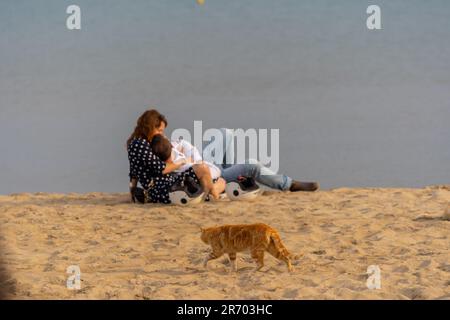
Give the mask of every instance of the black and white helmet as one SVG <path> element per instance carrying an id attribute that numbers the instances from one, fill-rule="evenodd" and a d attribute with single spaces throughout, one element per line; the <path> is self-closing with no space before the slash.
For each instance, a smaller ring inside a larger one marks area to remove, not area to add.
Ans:
<path id="1" fill-rule="evenodd" d="M 181 184 L 173 185 L 169 193 L 169 197 L 172 204 L 181 205 L 187 205 L 196 204 L 202 202 L 204 197 L 204 193 L 200 185 L 194 181 L 194 179 L 187 177 Z"/>
<path id="2" fill-rule="evenodd" d="M 250 200 L 255 198 L 260 195 L 262 191 L 253 178 L 245 177 L 240 177 L 235 181 L 228 182 L 225 190 L 227 195 L 230 200 Z"/>

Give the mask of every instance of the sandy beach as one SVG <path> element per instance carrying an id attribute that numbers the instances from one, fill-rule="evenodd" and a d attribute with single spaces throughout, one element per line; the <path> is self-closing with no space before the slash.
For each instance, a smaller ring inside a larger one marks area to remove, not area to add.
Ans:
<path id="1" fill-rule="evenodd" d="M 450 299 L 450 186 L 432 186 L 420 189 L 355 189 L 343 188 L 312 193 L 276 193 L 266 194 L 251 202 L 239 202 L 223 201 L 186 207 L 130 204 L 126 193 L 116 194 L 95 193 L 85 194 L 17 194 L 0 197 L 1 289 L 8 299 Z M 209 249 L 199 238 L 199 227 L 227 224 L 265 222 L 278 230 L 287 248 L 294 253 L 304 255 L 295 264 L 295 271 L 289 274 L 284 264 L 267 254 L 263 271 L 253 272 L 255 264 L 247 253 L 238 254 L 238 273 L 232 273 L 226 256 L 210 263 L 207 270 L 203 268 L 202 262 Z M 81 290 L 68 290 L 66 268 L 71 265 L 78 265 L 81 271 Z M 369 290 L 366 284 L 369 265 L 379 266 L 381 273 L 381 288 Z"/>

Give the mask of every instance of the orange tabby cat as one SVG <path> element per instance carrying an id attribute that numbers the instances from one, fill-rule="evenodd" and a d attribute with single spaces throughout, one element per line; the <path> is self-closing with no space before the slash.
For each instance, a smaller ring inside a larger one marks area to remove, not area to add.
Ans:
<path id="1" fill-rule="evenodd" d="M 277 231 L 266 224 L 258 223 L 257 224 L 241 225 L 227 225 L 216 227 L 211 227 L 205 229 L 201 228 L 201 240 L 205 243 L 211 245 L 212 251 L 206 258 L 204 262 L 205 268 L 210 260 L 216 259 L 227 253 L 232 264 L 233 271 L 237 271 L 236 253 L 249 249 L 251 253 L 252 258 L 256 260 L 257 264 L 256 272 L 264 266 L 264 253 L 267 251 L 276 258 L 286 263 L 289 271 L 294 271 L 291 262 L 291 258 L 297 258 L 290 254 L 283 244 Z"/>

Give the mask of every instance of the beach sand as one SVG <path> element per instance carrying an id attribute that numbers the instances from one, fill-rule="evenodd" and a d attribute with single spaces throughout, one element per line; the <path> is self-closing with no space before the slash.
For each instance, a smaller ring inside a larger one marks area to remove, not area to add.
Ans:
<path id="1" fill-rule="evenodd" d="M 433 186 L 420 189 L 403 189 L 343 188 L 312 193 L 275 193 L 264 195 L 253 201 L 245 202 L 220 201 L 187 207 L 129 204 L 127 194 L 49 194 L 43 193 L 0 196 L 0 255 L 1 267 L 0 288 L 8 299 L 450 299 L 450 186 Z M 278 230 L 287 248 L 293 253 L 304 255 L 295 264 L 295 271 L 289 274 L 285 265 L 268 254 L 265 258 L 265 267 L 259 272 L 252 271 L 255 265 L 247 252 L 238 254 L 238 273 L 231 273 L 228 260 L 225 256 L 209 263 L 207 271 L 201 264 L 209 248 L 199 240 L 199 227 L 227 224 L 266 222 Z M 81 271 L 81 290 L 70 290 L 66 288 L 67 268 L 71 265 L 78 265 Z M 381 289 L 368 289 L 366 282 L 368 278 L 367 269 L 370 265 L 379 266 L 381 273 Z"/>

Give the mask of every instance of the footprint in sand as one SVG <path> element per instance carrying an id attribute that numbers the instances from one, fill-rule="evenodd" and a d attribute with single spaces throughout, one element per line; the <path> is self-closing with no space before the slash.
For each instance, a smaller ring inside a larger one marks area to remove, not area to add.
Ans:
<path id="1" fill-rule="evenodd" d="M 422 299 L 426 298 L 423 295 L 423 289 L 421 288 L 416 287 L 414 288 L 406 288 L 401 290 L 401 293 L 410 299 L 414 300 L 415 299 Z"/>
<path id="2" fill-rule="evenodd" d="M 382 239 L 382 235 L 381 237 L 380 234 L 382 232 L 377 232 L 373 233 L 369 235 L 364 239 L 366 239 L 370 241 L 378 241 Z"/>
<path id="3" fill-rule="evenodd" d="M 94 240 L 86 240 L 85 243 L 91 246 L 96 246 L 100 244 L 98 241 Z"/>
<path id="4" fill-rule="evenodd" d="M 106 292 L 105 293 L 105 297 L 107 300 L 112 299 L 118 299 L 119 297 L 119 293 L 116 291 L 108 291 Z"/>
<path id="5" fill-rule="evenodd" d="M 154 293 L 154 289 L 153 289 L 150 287 L 144 287 L 142 290 L 141 296 L 144 300 L 151 299 L 151 297 L 152 297 Z"/>
<path id="6" fill-rule="evenodd" d="M 391 252 L 392 255 L 403 255 L 410 252 L 411 250 L 407 248 L 396 247 L 392 249 Z"/>
<path id="7" fill-rule="evenodd" d="M 339 209 L 347 208 L 352 206 L 352 201 L 350 200 L 345 200 L 340 202 L 339 202 L 337 206 L 338 206 Z"/>
<path id="8" fill-rule="evenodd" d="M 19 218 L 26 216 L 28 214 L 25 212 L 22 212 L 14 214 L 14 217 Z"/>
<path id="9" fill-rule="evenodd" d="M 312 254 L 318 255 L 322 255 L 326 254 L 326 250 L 320 249 L 318 250 L 312 251 Z"/>
<path id="10" fill-rule="evenodd" d="M 298 230 L 297 233 L 299 235 L 306 236 L 312 233 L 312 229 L 308 226 L 306 227 L 304 227 Z"/>
<path id="11" fill-rule="evenodd" d="M 55 266 L 54 265 L 55 261 L 58 257 L 58 255 L 62 252 L 58 251 L 54 251 L 49 257 L 47 261 L 47 263 L 44 268 L 44 272 L 54 271 L 55 270 Z"/>
<path id="12" fill-rule="evenodd" d="M 134 252 L 136 252 L 133 248 L 129 247 L 127 248 L 126 248 L 120 251 L 121 254 L 128 254 Z"/>
<path id="13" fill-rule="evenodd" d="M 394 268 L 392 271 L 396 273 L 404 273 L 409 271 L 409 268 L 406 266 L 401 266 Z"/>
<path id="14" fill-rule="evenodd" d="M 152 245 L 155 250 L 164 249 L 171 249 L 177 247 L 179 244 L 179 240 L 178 240 L 171 238 L 163 238 L 165 239 L 160 239 L 156 241 L 153 242 Z"/>
<path id="15" fill-rule="evenodd" d="M 424 268 L 428 267 L 431 263 L 431 260 L 426 260 L 422 262 L 419 266 L 419 268 Z"/>
<path id="16" fill-rule="evenodd" d="M 445 272 L 450 272 L 450 264 L 444 263 L 443 263 L 437 268 Z"/>
<path id="17" fill-rule="evenodd" d="M 293 299 L 298 296 L 298 294 L 299 290 L 297 289 L 288 289 L 283 293 L 283 297 L 289 299 Z"/>
<path id="18" fill-rule="evenodd" d="M 303 285 L 307 287 L 316 287 L 319 285 L 312 280 L 308 279 L 304 279 L 303 281 L 302 279 L 302 285 Z"/>
<path id="19" fill-rule="evenodd" d="M 396 285 L 404 285 L 409 283 L 408 279 L 398 279 L 400 280 L 396 281 Z"/>

